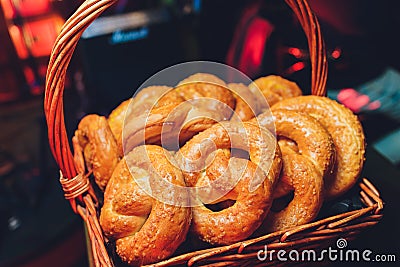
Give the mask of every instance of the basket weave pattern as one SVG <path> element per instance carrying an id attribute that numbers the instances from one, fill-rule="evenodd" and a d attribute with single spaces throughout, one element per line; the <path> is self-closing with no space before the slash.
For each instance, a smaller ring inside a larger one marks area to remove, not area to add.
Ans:
<path id="1" fill-rule="evenodd" d="M 118 1 L 116 0 L 86 0 L 67 21 L 55 43 L 52 51 L 47 73 L 44 106 L 48 129 L 48 137 L 52 153 L 61 171 L 60 181 L 65 193 L 65 198 L 69 200 L 74 211 L 80 215 L 85 222 L 88 230 L 93 258 L 95 266 L 114 266 L 105 246 L 106 241 L 98 222 L 97 211 L 99 207 L 88 178 L 89 174 L 84 172 L 84 166 L 75 166 L 64 122 L 63 93 L 67 69 L 79 39 L 84 31 L 101 13 Z M 169 266 L 179 264 L 184 264 L 200 266 L 255 266 L 259 264 L 265 266 L 271 265 L 278 266 L 287 263 L 276 261 L 260 262 L 257 258 L 257 252 L 263 249 L 266 244 L 269 250 L 292 249 L 318 249 L 334 241 L 339 237 L 349 239 L 353 238 L 361 231 L 378 223 L 382 216 L 383 203 L 377 190 L 366 178 L 360 184 L 360 198 L 366 207 L 359 210 L 344 213 L 288 230 L 275 232 L 253 239 L 226 246 L 197 251 L 175 257 L 152 266 Z M 327 64 L 324 45 L 318 21 L 305 0 L 285 0 L 299 20 L 308 40 L 311 63 L 311 76 L 312 94 L 322 96 L 326 94 Z"/>

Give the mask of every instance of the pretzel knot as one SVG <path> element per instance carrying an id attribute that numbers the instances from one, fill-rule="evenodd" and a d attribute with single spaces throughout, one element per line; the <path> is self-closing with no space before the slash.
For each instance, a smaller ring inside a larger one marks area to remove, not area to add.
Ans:
<path id="1" fill-rule="evenodd" d="M 104 190 L 118 161 L 120 156 L 117 143 L 105 117 L 93 114 L 91 114 L 84 117 L 80 122 L 73 138 L 74 152 L 74 160 L 79 173 L 83 174 L 85 169 L 85 164 L 89 172 L 93 172 L 96 184 L 103 190 Z"/>
<path id="2" fill-rule="evenodd" d="M 283 165 L 283 170 L 279 181 L 274 193 L 274 198 L 282 197 L 291 191 L 295 192 L 293 198 L 285 208 L 277 212 L 271 212 L 267 217 L 265 224 L 265 228 L 269 231 L 276 231 L 307 223 L 313 220 L 317 215 L 323 202 L 323 193 L 324 177 L 329 174 L 333 167 L 335 158 L 335 150 L 332 138 L 324 127 L 315 119 L 310 116 L 293 111 L 283 110 L 273 110 L 273 117 L 269 117 L 269 113 L 263 113 L 257 117 L 259 123 L 265 127 L 270 127 L 270 124 L 275 123 L 276 131 L 279 140 L 278 142 L 282 151 Z"/>
<path id="3" fill-rule="evenodd" d="M 302 95 L 302 91 L 296 83 L 288 80 L 279 76 L 273 75 L 267 75 L 269 76 L 262 77 L 257 79 L 249 85 L 250 90 L 257 94 L 257 90 L 260 90 L 263 95 L 270 106 L 274 105 L 276 103 L 285 99 L 294 97 Z"/>
<path id="4" fill-rule="evenodd" d="M 177 161 L 183 172 L 187 185 L 197 188 L 196 202 L 193 206 L 193 216 L 192 229 L 201 239 L 213 244 L 229 244 L 246 238 L 252 234 L 261 224 L 268 212 L 272 202 L 272 191 L 279 174 L 281 166 L 281 158 L 280 151 L 275 138 L 270 132 L 250 123 L 228 122 L 221 122 L 195 136 L 180 149 L 176 155 Z M 219 211 L 214 211 L 208 208 L 206 204 L 226 203 L 227 200 L 232 200 L 233 205 Z"/>
<path id="5" fill-rule="evenodd" d="M 137 96 L 133 98 L 132 105 L 127 112 L 123 131 L 124 145 L 124 151 L 130 151 L 132 148 L 141 144 L 158 144 L 170 150 L 177 150 L 179 146 L 188 140 L 194 135 L 210 127 L 217 122 L 227 120 L 231 117 L 235 106 L 235 98 L 224 82 L 215 76 L 210 74 L 204 74 L 200 73 L 190 76 L 182 81 L 174 88 L 159 88 L 152 87 L 146 88 L 140 91 Z M 149 90 L 153 90 L 151 99 L 154 103 L 151 105 L 143 105 L 142 97 Z"/>
<path id="6" fill-rule="evenodd" d="M 186 186 L 181 171 L 172 164 L 173 159 L 169 152 L 159 146 L 149 145 L 136 147 L 121 160 L 115 169 L 104 194 L 104 204 L 101 210 L 100 223 L 106 236 L 116 242 L 116 250 L 121 259 L 131 265 L 135 266 L 160 261 L 171 255 L 185 239 L 188 231 L 191 218 L 191 208 L 180 205 L 184 199 L 188 202 L 189 196 L 185 192 L 175 189 Z M 161 194 L 167 196 L 170 203 L 163 202 L 154 197 Z M 148 194 L 147 190 L 151 190 L 153 195 Z"/>
<path id="7" fill-rule="evenodd" d="M 356 115 L 353 114 L 352 111 L 335 101 L 326 97 L 312 96 L 301 96 L 293 98 L 286 99 L 274 105 L 271 110 L 281 109 L 292 110 L 308 114 L 317 120 L 330 134 L 334 143 L 337 159 L 332 173 L 327 177 L 325 185 L 325 198 L 330 199 L 335 198 L 347 192 L 356 182 L 361 172 L 364 163 L 365 145 L 365 138 L 361 124 Z"/>

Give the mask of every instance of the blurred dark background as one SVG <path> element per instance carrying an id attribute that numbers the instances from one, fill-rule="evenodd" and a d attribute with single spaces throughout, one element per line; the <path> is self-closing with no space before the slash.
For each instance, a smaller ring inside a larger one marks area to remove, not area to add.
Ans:
<path id="1" fill-rule="evenodd" d="M 297 82 L 307 95 L 310 91 L 310 66 L 305 36 L 296 19 L 283 0 L 248 1 L 228 0 L 121 0 L 84 32 L 68 70 L 64 99 L 67 127 L 70 136 L 82 115 L 94 112 L 106 115 L 123 100 L 129 98 L 142 83 L 152 75 L 166 67 L 191 60 L 209 60 L 227 64 L 237 68 L 253 79 L 270 74 L 278 74 Z M 0 238 L 0 266 L 88 266 L 84 229 L 80 218 L 72 213 L 68 203 L 64 200 L 58 181 L 59 174 L 48 148 L 47 131 L 42 109 L 44 85 L 47 64 L 52 45 L 64 22 L 82 1 L 76 0 L 0 0 Z M 400 4 L 397 0 L 309 0 L 310 4 L 319 18 L 326 44 L 329 64 L 328 95 L 352 109 L 362 121 L 368 141 L 367 160 L 363 175 L 369 177 L 379 188 L 387 205 L 384 219 L 377 227 L 363 234 L 351 245 L 362 248 L 369 248 L 381 253 L 398 253 L 400 236 L 397 226 L 400 222 L 396 206 L 399 202 L 400 184 L 400 43 L 398 36 Z"/>

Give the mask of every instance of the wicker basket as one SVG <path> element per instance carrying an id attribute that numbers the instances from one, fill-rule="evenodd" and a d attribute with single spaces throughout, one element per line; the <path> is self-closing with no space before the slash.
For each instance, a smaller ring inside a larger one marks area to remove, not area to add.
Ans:
<path id="1" fill-rule="evenodd" d="M 53 155 L 61 171 L 60 181 L 65 194 L 65 198 L 69 200 L 74 211 L 80 215 L 86 224 L 91 246 L 91 252 L 95 266 L 114 266 L 106 248 L 106 242 L 98 221 L 98 205 L 96 197 L 89 182 L 88 174 L 84 174 L 81 166 L 75 166 L 67 135 L 64 121 L 63 94 L 66 72 L 75 48 L 82 33 L 101 13 L 118 0 L 86 0 L 69 19 L 64 26 L 56 42 L 52 52 L 48 68 L 44 105 L 48 128 L 48 138 Z M 284 231 L 275 232 L 267 235 L 225 246 L 196 251 L 174 257 L 151 266 L 193 265 L 200 266 L 273 266 L 287 265 L 289 262 L 280 262 L 275 257 L 265 262 L 260 261 L 256 255 L 267 245 L 269 250 L 300 250 L 309 249 L 320 250 L 333 243 L 339 238 L 352 239 L 360 232 L 378 223 L 382 217 L 383 203 L 377 190 L 367 179 L 363 179 L 360 184 L 360 199 L 365 204 L 363 208 L 330 217 Z M 311 80 L 313 95 L 326 95 L 327 65 L 324 44 L 322 38 L 318 21 L 305 0 L 285 0 L 297 16 L 303 28 L 308 40 L 311 61 L 312 75 Z"/>

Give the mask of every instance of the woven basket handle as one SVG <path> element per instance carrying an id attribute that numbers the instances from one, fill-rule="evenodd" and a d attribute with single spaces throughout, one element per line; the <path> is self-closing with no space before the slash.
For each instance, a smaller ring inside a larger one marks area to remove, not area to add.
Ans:
<path id="1" fill-rule="evenodd" d="M 70 18 L 66 22 L 54 45 L 49 62 L 46 79 L 46 85 L 44 103 L 44 107 L 48 128 L 48 137 L 51 150 L 54 157 L 62 173 L 63 179 L 70 179 L 76 177 L 77 173 L 68 139 L 64 120 L 63 93 L 67 69 L 76 46 L 84 30 L 104 11 L 118 1 L 116 0 L 86 0 Z M 308 40 L 312 72 L 311 82 L 313 95 L 326 95 L 325 87 L 327 75 L 327 65 L 325 51 L 318 21 L 305 0 L 285 0 L 287 4 L 291 7 L 298 18 L 303 28 Z"/>

